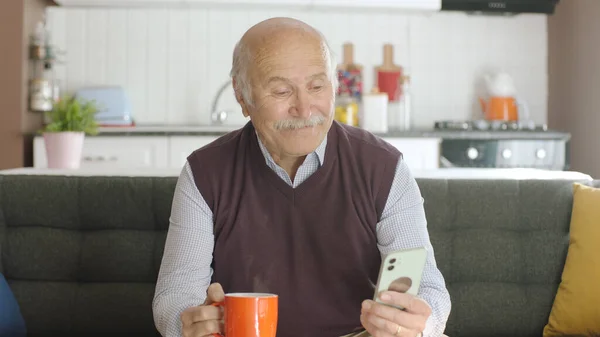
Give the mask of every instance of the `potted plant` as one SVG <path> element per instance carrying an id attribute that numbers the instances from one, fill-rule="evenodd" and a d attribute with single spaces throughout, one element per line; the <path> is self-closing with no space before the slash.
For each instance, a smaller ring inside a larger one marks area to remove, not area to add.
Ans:
<path id="1" fill-rule="evenodd" d="M 41 131 L 43 136 L 47 155 L 48 168 L 78 169 L 80 166 L 84 139 L 85 135 L 93 135 L 97 134 L 98 125 L 94 117 L 98 111 L 98 107 L 94 101 L 82 101 L 76 97 L 72 96 L 65 96 L 53 105 L 53 109 L 47 113 L 48 122 Z"/>

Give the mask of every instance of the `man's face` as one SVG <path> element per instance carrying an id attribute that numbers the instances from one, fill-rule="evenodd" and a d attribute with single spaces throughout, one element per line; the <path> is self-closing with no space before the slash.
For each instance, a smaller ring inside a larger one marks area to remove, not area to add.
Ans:
<path id="1" fill-rule="evenodd" d="M 321 42 L 312 37 L 301 36 L 292 41 L 274 43 L 259 50 L 254 63 L 249 72 L 249 84 L 252 88 L 253 106 L 244 108 L 244 114 L 249 115 L 261 139 L 270 151 L 278 156 L 304 156 L 314 151 L 323 140 L 332 124 L 335 97 L 328 56 Z"/>

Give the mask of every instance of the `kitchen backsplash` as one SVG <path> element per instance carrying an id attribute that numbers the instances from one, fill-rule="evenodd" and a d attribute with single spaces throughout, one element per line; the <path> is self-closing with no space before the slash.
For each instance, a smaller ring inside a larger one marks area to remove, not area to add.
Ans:
<path id="1" fill-rule="evenodd" d="M 314 11 L 198 9 L 91 9 L 48 7 L 48 20 L 54 45 L 66 52 L 63 63 L 54 69 L 64 91 L 71 92 L 82 86 L 119 85 L 125 88 L 132 102 L 134 118 L 138 124 L 210 124 L 210 105 L 215 93 L 228 79 L 234 45 L 246 29 L 263 19 L 275 16 L 292 16 L 313 25 L 323 31 L 340 63 L 343 43 L 351 41 L 355 46 L 355 62 L 364 65 L 364 90 L 372 89 L 374 67 L 382 63 L 383 44 L 392 43 L 395 49 L 395 63 L 404 67 L 412 79 L 414 122 L 417 127 L 431 127 L 436 119 L 469 119 L 479 111 L 475 84 L 482 72 L 488 69 L 504 69 L 513 76 L 519 92 L 528 103 L 532 118 L 538 123 L 547 123 L 547 23 L 544 15 L 522 15 L 511 17 L 472 16 L 462 13 L 408 14 L 403 13 Z M 234 111 L 233 123 L 244 122 L 230 87 L 223 93 L 218 108 Z"/>

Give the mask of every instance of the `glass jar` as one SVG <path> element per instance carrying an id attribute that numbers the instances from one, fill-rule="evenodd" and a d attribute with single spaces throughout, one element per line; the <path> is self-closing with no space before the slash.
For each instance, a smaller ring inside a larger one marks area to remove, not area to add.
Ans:
<path id="1" fill-rule="evenodd" d="M 357 127 L 359 126 L 358 115 L 359 117 L 358 110 L 359 106 L 356 98 L 352 97 L 348 95 L 341 95 L 336 98 L 335 113 L 334 119 L 340 123 L 349 125 Z"/>

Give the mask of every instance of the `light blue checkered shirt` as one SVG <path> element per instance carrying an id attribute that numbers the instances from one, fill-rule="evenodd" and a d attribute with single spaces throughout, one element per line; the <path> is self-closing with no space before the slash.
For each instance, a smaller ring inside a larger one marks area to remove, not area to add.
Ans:
<path id="1" fill-rule="evenodd" d="M 211 267 L 214 244 L 213 223 L 213 213 L 196 187 L 190 166 L 187 162 L 177 182 L 163 258 L 157 282 L 153 306 L 154 320 L 159 331 L 165 337 L 181 337 L 181 327 L 180 314 L 186 308 L 199 305 L 205 301 L 207 289 L 210 283 L 213 271 Z M 421 284 L 419 294 L 432 308 L 432 313 L 423 332 L 424 337 L 436 337 L 442 335 L 451 309 L 451 304 L 444 279 L 437 267 L 428 233 L 422 197 L 416 182 L 404 161 L 400 159 L 398 163 L 388 199 L 377 227 L 378 248 L 382 256 L 393 251 L 418 247 L 426 247 L 429 253 Z M 267 164 L 281 179 L 296 188 L 324 164 L 327 136 L 324 140 L 314 152 L 309 154 L 299 168 L 293 182 L 285 170 L 276 164 L 260 140 L 259 144 Z"/>

